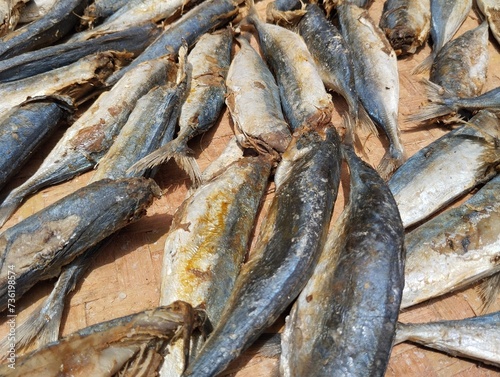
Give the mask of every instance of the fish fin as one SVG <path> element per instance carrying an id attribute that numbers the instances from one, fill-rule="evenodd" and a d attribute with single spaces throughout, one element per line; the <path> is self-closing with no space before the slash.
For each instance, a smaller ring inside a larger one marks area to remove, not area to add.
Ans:
<path id="1" fill-rule="evenodd" d="M 176 162 L 190 177 L 193 183 L 198 184 L 201 182 L 201 173 L 194 157 L 191 156 L 192 152 L 187 146 L 184 138 L 180 138 L 178 137 L 157 149 L 135 163 L 127 170 L 127 174 L 136 173 L 155 167 L 168 161 L 173 158 Z"/>
<path id="2" fill-rule="evenodd" d="M 397 322 L 395 335 L 394 338 L 393 345 L 397 345 L 398 344 L 406 341 L 409 340 L 410 336 L 410 331 L 409 333 L 410 326 L 406 324 L 399 322 Z"/>
<path id="3" fill-rule="evenodd" d="M 22 196 L 16 195 L 17 190 L 13 190 L 0 206 L 0 227 L 4 225 L 5 223 L 11 216 L 16 210 L 22 202 L 23 198 Z"/>
<path id="4" fill-rule="evenodd" d="M 500 272 L 499 272 L 485 279 L 481 283 L 478 288 L 480 297 L 482 302 L 481 313 L 485 313 L 497 299 L 500 293 Z"/>
<path id="5" fill-rule="evenodd" d="M 390 145 L 388 150 L 383 157 L 378 166 L 377 169 L 378 172 L 383 179 L 387 181 L 397 168 L 403 164 L 406 159 L 403 152 L 398 150 L 391 145 Z"/>
<path id="6" fill-rule="evenodd" d="M 429 71 L 433 63 L 434 59 L 434 55 L 431 53 L 411 71 L 411 74 L 415 75 L 417 74 L 421 74 L 427 71 Z"/>
<path id="7" fill-rule="evenodd" d="M 369 134 L 373 134 L 374 136 L 378 136 L 379 132 L 375 124 L 363 105 L 360 102 L 358 105 L 358 117 L 359 121 L 358 123 L 361 130 Z"/>
<path id="8" fill-rule="evenodd" d="M 425 86 L 427 97 L 431 103 L 423 107 L 417 112 L 408 116 L 406 120 L 408 122 L 422 122 L 437 118 L 454 113 L 458 110 L 452 106 L 449 105 L 453 103 L 454 95 L 439 85 L 423 77 L 420 82 Z"/>

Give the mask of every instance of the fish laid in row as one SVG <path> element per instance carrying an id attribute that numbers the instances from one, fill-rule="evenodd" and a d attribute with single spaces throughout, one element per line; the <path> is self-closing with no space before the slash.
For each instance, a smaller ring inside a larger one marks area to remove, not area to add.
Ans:
<path id="1" fill-rule="evenodd" d="M 179 130 L 175 139 L 152 152 L 133 165 L 132 169 L 152 168 L 173 158 L 179 166 L 187 172 L 195 186 L 200 183 L 200 171 L 192 152 L 187 144 L 192 138 L 209 130 L 218 120 L 222 112 L 226 91 L 225 81 L 231 60 L 232 32 L 228 27 L 221 31 L 203 34 L 188 55 L 188 93 L 182 105 L 178 124 Z"/>
<path id="2" fill-rule="evenodd" d="M 189 365 L 184 376 L 200 376 L 215 375 L 225 369 L 231 361 L 252 344 L 264 330 L 274 322 L 300 292 L 311 275 L 325 242 L 340 179 L 340 140 L 334 128 L 330 126 L 304 127 L 297 131 L 289 147 L 284 153 L 275 175 L 276 193 L 261 227 L 249 261 L 243 266 L 218 324 L 205 343 L 198 355 Z"/>
<path id="3" fill-rule="evenodd" d="M 26 197 L 44 187 L 65 181 L 93 168 L 108 150 L 120 130 L 126 122 L 135 105 L 136 101 L 146 93 L 154 86 L 164 82 L 172 70 L 172 65 L 168 60 L 168 56 L 159 59 L 146 62 L 124 76 L 111 90 L 100 95 L 87 110 L 71 125 L 34 174 L 21 185 L 12 190 L 0 205 L 0 225 L 3 225 Z"/>
<path id="4" fill-rule="evenodd" d="M 386 184 L 375 170 L 356 156 L 352 147 L 344 146 L 343 153 L 348 164 L 350 173 L 350 190 L 349 203 L 332 231 L 311 277 L 292 308 L 282 335 L 281 376 L 384 376 L 391 351 L 404 283 L 404 231 L 396 204 Z"/>
<path id="5" fill-rule="evenodd" d="M 407 234 L 406 239 L 407 255 L 405 277 L 405 285 L 401 307 L 405 308 L 458 289 L 466 287 L 484 278 L 500 272 L 500 174 L 487 183 L 467 201 L 456 208 L 452 208 L 440 214 Z M 492 293 L 491 297 L 486 296 L 485 307 L 497 296 Z"/>

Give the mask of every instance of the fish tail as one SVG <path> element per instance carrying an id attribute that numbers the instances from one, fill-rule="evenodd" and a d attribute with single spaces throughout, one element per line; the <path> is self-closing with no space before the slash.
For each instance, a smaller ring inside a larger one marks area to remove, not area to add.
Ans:
<path id="1" fill-rule="evenodd" d="M 380 175 L 384 180 L 388 180 L 392 174 L 398 167 L 402 165 L 405 160 L 405 156 L 403 151 L 395 147 L 391 144 L 388 151 L 386 152 L 378 166 L 377 169 Z"/>
<path id="2" fill-rule="evenodd" d="M 194 184 L 201 182 L 201 173 L 195 159 L 192 155 L 192 151 L 188 148 L 184 139 L 178 137 L 149 154 L 138 161 L 127 170 L 127 174 L 138 173 L 157 166 L 168 161 L 173 158 L 176 162 L 190 177 Z"/>
<path id="3" fill-rule="evenodd" d="M 411 72 L 413 75 L 417 74 L 421 74 L 425 72 L 430 70 L 431 67 L 434 60 L 434 54 L 431 53 L 431 54 L 427 56 L 424 60 L 415 67 L 414 68 Z"/>
<path id="4" fill-rule="evenodd" d="M 273 2 L 270 2 L 266 8 L 266 22 L 282 25 L 282 24 L 291 26 L 297 24 L 306 12 L 305 8 L 306 4 L 301 2 L 301 9 L 291 10 L 280 10 L 276 8 L 274 0 Z"/>
<path id="5" fill-rule="evenodd" d="M 16 210 L 22 202 L 24 195 L 20 195 L 17 190 L 12 191 L 9 195 L 0 206 L 0 227 L 4 225 L 6 222 Z"/>
<path id="6" fill-rule="evenodd" d="M 398 344 L 406 341 L 410 339 L 410 325 L 399 322 L 397 324 L 393 345 L 397 345 Z"/>
<path id="7" fill-rule="evenodd" d="M 425 87 L 427 97 L 430 103 L 422 108 L 417 112 L 407 117 L 407 121 L 417 122 L 421 122 L 447 115 L 456 112 L 458 109 L 455 104 L 457 98 L 453 94 L 437 84 L 425 78 L 420 81 Z"/>
<path id="8" fill-rule="evenodd" d="M 481 309 L 481 313 L 485 313 L 491 306 L 496 300 L 500 293 L 500 272 L 497 273 L 483 280 L 483 282 L 478 286 L 479 291 L 479 295 L 481 299 L 482 303 Z"/>

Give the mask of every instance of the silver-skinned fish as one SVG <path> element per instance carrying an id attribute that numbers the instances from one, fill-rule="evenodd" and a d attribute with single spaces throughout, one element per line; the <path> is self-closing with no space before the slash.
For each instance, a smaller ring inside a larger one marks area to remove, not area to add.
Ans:
<path id="1" fill-rule="evenodd" d="M 500 151 L 497 140 L 500 134 L 500 121 L 495 114 L 486 110 L 481 110 L 469 121 L 426 146 L 409 158 L 388 181 L 389 186 L 396 200 L 405 228 L 414 225 L 424 220 L 437 211 L 468 192 L 479 184 L 487 181 L 495 175 L 495 168 L 500 160 Z"/>
<path id="2" fill-rule="evenodd" d="M 414 68 L 413 73 L 421 73 L 430 69 L 434 59 L 439 52 L 448 41 L 450 41 L 468 16 L 472 6 L 472 0 L 430 0 L 431 10 L 431 26 L 430 33 L 432 41 L 432 52 L 420 63 Z"/>
<path id="3" fill-rule="evenodd" d="M 447 320 L 424 323 L 399 323 L 397 329 L 395 344 L 406 341 L 420 344 L 427 347 L 447 353 L 453 356 L 458 356 L 476 360 L 489 365 L 500 367 L 500 312 L 494 312 L 486 315 L 456 320 Z"/>
<path id="4" fill-rule="evenodd" d="M 462 288 L 500 271 L 500 207 L 498 198 L 500 194 L 500 176 L 498 175 L 487 183 L 467 201 L 458 207 L 450 209 L 438 215 L 407 234 L 406 239 L 407 255 L 405 277 L 405 287 L 403 293 L 402 308 L 408 307 L 457 289 Z M 485 307 L 490 303 L 485 302 Z"/>
<path id="5" fill-rule="evenodd" d="M 495 0 L 476 0 L 476 3 L 481 12 L 486 18 L 488 22 L 491 31 L 494 37 L 500 45 L 500 4 Z"/>
<path id="6" fill-rule="evenodd" d="M 372 20 L 367 11 L 354 5 L 345 3 L 337 7 L 342 33 L 351 49 L 353 59 L 355 83 L 355 87 L 362 104 L 377 126 L 383 129 L 389 141 L 389 148 L 383 157 L 377 169 L 385 180 L 406 160 L 405 151 L 400 136 L 398 121 L 399 101 L 399 77 L 396 54 L 383 32 Z M 377 69 L 377 67 L 384 67 L 384 69 Z"/>
<path id="7" fill-rule="evenodd" d="M 173 158 L 189 175 L 191 180 L 196 187 L 200 182 L 200 171 L 192 152 L 186 143 L 194 137 L 207 131 L 217 122 L 223 109 L 226 92 L 225 79 L 230 65 L 232 41 L 233 37 L 231 29 L 227 28 L 213 33 L 205 33 L 198 41 L 188 56 L 188 93 L 182 105 L 178 124 L 179 130 L 175 139 L 147 155 L 135 164 L 131 169 L 150 168 L 165 162 Z"/>

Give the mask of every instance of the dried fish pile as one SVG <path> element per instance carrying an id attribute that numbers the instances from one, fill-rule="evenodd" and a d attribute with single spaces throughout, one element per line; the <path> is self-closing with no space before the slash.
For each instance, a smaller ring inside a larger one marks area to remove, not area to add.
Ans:
<path id="1" fill-rule="evenodd" d="M 18 375 L 41 375 L 32 361 L 39 357 L 54 371 L 80 371 L 90 375 L 133 375 L 190 376 L 364 375 L 381 376 L 463 375 L 484 376 L 499 373 L 498 354 L 481 336 L 497 327 L 498 314 L 474 321 L 473 317 L 500 310 L 500 244 L 499 199 L 500 133 L 498 9 L 492 1 L 450 0 L 325 1 L 301 7 L 297 1 L 184 0 L 180 1 L 0 1 L 0 153 L 6 157 L 0 165 L 0 264 L 2 312 L 0 316 L 0 375 L 9 375 L 9 335 L 24 339 L 19 345 Z M 101 199 L 110 210 L 100 213 L 99 201 L 86 194 L 100 183 L 111 185 Z M 146 186 L 136 197 L 112 187 L 114 181 Z M 77 348 L 92 362 L 54 357 Z M 472 321 L 430 324 L 420 328 L 415 323 L 467 319 Z M 267 333 L 283 333 L 276 348 L 276 337 L 266 342 Z M 15 274 L 19 278 L 17 290 L 9 282 Z M 39 347 L 40 351 L 27 358 L 20 356 Z M 78 228 L 79 216 L 92 219 Z M 407 340 L 439 349 L 433 352 Z M 95 221 L 110 224 L 103 231 Z"/>

